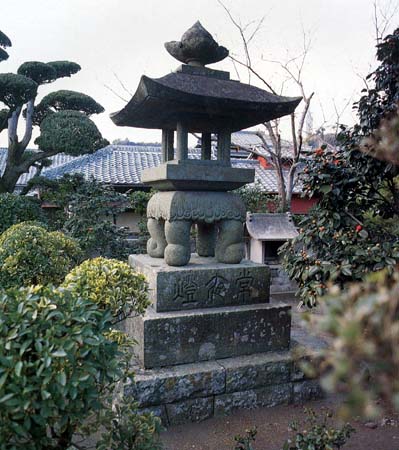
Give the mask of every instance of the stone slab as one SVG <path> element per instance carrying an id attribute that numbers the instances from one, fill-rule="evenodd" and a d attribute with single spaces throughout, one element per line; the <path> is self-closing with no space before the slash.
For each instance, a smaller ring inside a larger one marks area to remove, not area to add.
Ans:
<path id="1" fill-rule="evenodd" d="M 225 359 L 216 361 L 225 369 L 226 387 L 226 393 L 248 390 L 275 384 L 287 383 L 291 380 L 292 360 L 291 356 L 289 352 L 282 352 L 280 353 L 268 353 L 251 355 Z"/>
<path id="2" fill-rule="evenodd" d="M 130 255 L 129 264 L 136 270 L 145 275 L 149 284 L 149 296 L 157 312 L 184 310 L 199 308 L 203 308 L 229 306 L 264 303 L 269 301 L 269 292 L 270 274 L 267 266 L 246 260 L 242 261 L 239 265 L 218 263 L 215 258 L 200 257 L 192 253 L 189 264 L 178 268 L 167 265 L 163 259 L 153 258 L 148 255 Z"/>
<path id="3" fill-rule="evenodd" d="M 288 349 L 290 341 L 291 311 L 290 306 L 282 304 L 262 304 L 231 307 L 213 308 L 185 311 L 157 313 L 149 308 L 144 317 L 128 318 L 125 323 L 125 331 L 139 343 L 134 348 L 135 353 L 143 367 L 148 368 L 176 365 L 272 351 L 280 351 Z"/>
<path id="4" fill-rule="evenodd" d="M 226 164 L 222 164 L 218 161 L 191 160 L 174 160 L 163 163 L 158 166 L 143 170 L 141 180 L 143 184 L 152 186 L 155 189 L 162 191 L 172 191 L 185 190 L 194 191 L 198 190 L 205 191 L 231 191 L 254 181 L 255 170 L 246 168 L 234 168 Z"/>
<path id="5" fill-rule="evenodd" d="M 293 364 L 291 376 L 291 381 L 300 381 L 310 379 L 314 376 L 309 371 L 309 366 L 318 366 L 320 363 L 320 351 L 325 348 L 327 344 L 326 341 L 317 336 L 315 336 L 301 328 L 296 327 L 291 330 L 291 349 Z"/>
<path id="6" fill-rule="evenodd" d="M 166 405 L 166 409 L 169 423 L 171 425 L 178 425 L 190 422 L 200 422 L 213 416 L 214 401 L 214 397 L 209 397 L 205 398 L 199 398 Z"/>
<path id="7" fill-rule="evenodd" d="M 290 402 L 292 397 L 292 383 L 284 383 L 251 390 L 222 394 L 215 397 L 214 414 L 216 416 L 231 414 L 233 412 L 240 409 L 251 409 L 259 407 L 270 407 Z"/>
<path id="8" fill-rule="evenodd" d="M 125 386 L 124 394 L 133 396 L 138 403 L 140 407 L 170 403 L 197 397 L 206 397 L 212 395 L 223 393 L 225 390 L 225 370 L 221 365 L 215 362 L 204 362 L 195 364 L 188 364 L 166 368 L 145 370 L 137 366 L 132 367 L 134 374 L 134 383 Z"/>

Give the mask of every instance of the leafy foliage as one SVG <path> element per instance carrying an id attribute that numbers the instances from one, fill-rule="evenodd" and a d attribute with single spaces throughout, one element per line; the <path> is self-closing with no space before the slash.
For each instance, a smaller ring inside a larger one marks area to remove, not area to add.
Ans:
<path id="1" fill-rule="evenodd" d="M 141 216 L 145 216 L 146 215 L 147 207 L 148 202 L 154 193 L 153 189 L 150 191 L 132 191 L 129 195 L 129 207 L 135 212 L 141 215 Z"/>
<path id="2" fill-rule="evenodd" d="M 257 429 L 258 428 L 254 427 L 245 431 L 245 435 L 235 435 L 234 439 L 236 443 L 234 450 L 255 450 L 251 443 L 255 442 L 257 433 Z"/>
<path id="3" fill-rule="evenodd" d="M 360 122 L 351 129 L 341 128 L 339 139 L 340 146 L 335 152 L 321 148 L 316 150 L 314 159 L 307 164 L 302 176 L 305 192 L 310 195 L 322 195 L 321 200 L 309 216 L 300 223 L 301 228 L 299 236 L 283 247 L 285 266 L 290 276 L 296 280 L 300 287 L 299 291 L 302 301 L 312 306 L 316 303 L 317 297 L 325 292 L 327 281 L 332 280 L 336 283 L 342 285 L 351 280 L 360 280 L 369 272 L 392 266 L 399 260 L 398 220 L 399 212 L 399 169 L 388 162 L 376 160 L 362 151 L 365 141 L 383 121 L 386 115 L 396 111 L 399 92 L 397 81 L 399 74 L 399 66 L 394 58 L 399 48 L 399 31 L 398 29 L 378 46 L 377 56 L 381 65 L 367 78 L 374 81 L 374 86 L 366 90 L 356 106 Z"/>
<path id="4" fill-rule="evenodd" d="M 1 31 L 0 32 L 0 46 L 3 47 L 10 47 L 12 45 L 11 41 L 6 34 Z"/>
<path id="5" fill-rule="evenodd" d="M 125 259 L 129 253 L 129 249 L 126 240 L 126 232 L 114 225 L 113 220 L 115 215 L 125 210 L 126 206 L 126 198 L 121 194 L 114 191 L 112 187 L 101 184 L 93 181 L 83 183 L 69 199 L 67 207 L 68 212 L 68 216 L 64 224 L 63 230 L 69 235 L 77 239 L 87 258 L 101 255 L 102 256 L 121 259 Z"/>
<path id="6" fill-rule="evenodd" d="M 10 47 L 12 44 L 10 40 L 7 35 L 5 35 L 1 30 L 0 32 L 0 62 L 5 60 L 8 59 L 9 55 L 8 54 L 4 49 L 5 48 Z"/>
<path id="7" fill-rule="evenodd" d="M 11 227 L 0 236 L 0 286 L 4 288 L 16 286 L 22 286 L 55 283 L 60 283 L 68 272 L 79 262 L 82 255 L 78 244 L 72 239 L 59 232 L 49 232 L 38 225 L 27 223 L 20 223 Z"/>
<path id="8" fill-rule="evenodd" d="M 69 110 L 78 111 L 88 116 L 104 112 L 104 108 L 91 97 L 85 94 L 78 92 L 67 90 L 60 90 L 51 93 L 45 96 L 37 106 L 47 109 L 53 108 L 56 111 Z"/>
<path id="9" fill-rule="evenodd" d="M 246 186 L 238 189 L 234 192 L 239 195 L 243 201 L 246 207 L 246 211 L 256 213 L 277 212 L 279 207 L 279 199 L 275 195 L 264 192 L 258 184 L 255 184 L 251 186 Z"/>
<path id="10" fill-rule="evenodd" d="M 16 109 L 31 99 L 36 97 L 38 86 L 36 82 L 25 76 L 11 73 L 2 73 L 0 76 L 0 101 L 4 103 L 9 109 Z"/>
<path id="11" fill-rule="evenodd" d="M 378 159 L 390 162 L 398 166 L 399 166 L 399 107 L 395 114 L 382 120 L 379 128 L 370 136 L 363 140 L 361 148 L 362 151 Z"/>
<path id="12" fill-rule="evenodd" d="M 346 417 L 351 414 L 371 416 L 379 412 L 375 400 L 382 398 L 388 410 L 393 407 L 399 412 L 399 271 L 397 270 L 392 274 L 385 270 L 378 273 L 369 275 L 363 283 L 351 284 L 345 291 L 335 287 L 323 301 L 325 315 L 310 317 L 313 327 L 331 337 L 333 344 L 323 351 L 323 385 L 327 390 L 347 393 L 347 400 L 342 407 L 342 412 Z"/>
<path id="13" fill-rule="evenodd" d="M 57 79 L 57 72 L 52 66 L 42 62 L 33 61 L 23 63 L 18 69 L 17 73 L 25 76 L 33 80 L 39 85 L 52 82 Z"/>
<path id="14" fill-rule="evenodd" d="M 71 444 L 72 435 L 88 414 L 102 408 L 101 398 L 104 388 L 115 383 L 124 374 L 124 364 L 117 344 L 106 337 L 112 315 L 107 311 L 100 311 L 96 304 L 74 296 L 67 291 L 49 287 L 37 286 L 0 292 L 0 377 L 0 445 L 3 450 L 20 449 L 67 449 Z"/>
<path id="15" fill-rule="evenodd" d="M 57 180 L 51 180 L 41 177 L 32 180 L 30 187 L 40 187 L 42 200 L 58 206 L 58 210 L 47 218 L 52 229 L 61 229 L 67 234 L 77 239 L 85 254 L 85 259 L 102 256 L 125 260 L 131 252 L 127 239 L 127 231 L 113 224 L 114 216 L 124 211 L 129 205 L 128 199 L 125 195 L 118 193 L 110 186 L 104 185 L 93 180 L 86 181 L 81 174 L 65 175 Z"/>
<path id="16" fill-rule="evenodd" d="M 95 124 L 82 112 L 65 110 L 48 115 L 41 121 L 40 127 L 41 135 L 34 141 L 39 147 L 41 151 L 58 153 L 63 152 L 75 156 L 81 154 L 83 149 L 85 153 L 91 153 L 109 144 L 107 140 L 103 139 L 100 132 Z"/>
<path id="17" fill-rule="evenodd" d="M 332 416 L 331 412 L 326 412 L 321 422 L 313 410 L 305 408 L 305 414 L 308 416 L 306 421 L 308 424 L 303 431 L 299 431 L 299 424 L 295 423 L 291 424 L 291 429 L 295 432 L 295 436 L 284 444 L 283 450 L 328 450 L 339 449 L 343 447 L 354 431 L 355 431 L 351 425 L 346 424 L 340 429 L 335 428 L 329 424 L 329 420 Z"/>
<path id="18" fill-rule="evenodd" d="M 70 77 L 71 75 L 75 74 L 81 70 L 81 66 L 78 64 L 74 62 L 68 61 L 51 61 L 53 62 L 48 62 L 47 65 L 49 65 L 56 71 L 57 77 L 57 78 Z"/>
<path id="19" fill-rule="evenodd" d="M 0 194 L 0 209 L 1 213 L 0 218 L 0 234 L 10 227 L 21 222 L 30 221 L 44 222 L 45 219 L 41 209 L 39 201 L 30 197 L 18 196 L 20 195 L 5 193 L 7 194 Z"/>
<path id="20" fill-rule="evenodd" d="M 99 257 L 94 259 L 85 261 L 80 265 L 74 268 L 66 277 L 62 286 L 64 286 L 76 295 L 94 302 L 99 305 L 99 308 L 104 310 L 108 309 L 119 319 L 128 317 L 133 312 L 140 314 L 144 313 L 148 305 L 147 284 L 143 275 L 137 273 L 126 263 L 116 260 Z"/>
<path id="21" fill-rule="evenodd" d="M 97 450 L 161 450 L 164 448 L 158 438 L 159 433 L 162 429 L 160 419 L 149 413 L 142 413 L 138 414 L 136 410 L 137 404 L 131 404 L 126 398 L 122 398 L 115 406 L 114 410 L 106 409 L 107 414 L 104 418 L 103 422 L 106 432 L 102 434 L 96 446 Z"/>

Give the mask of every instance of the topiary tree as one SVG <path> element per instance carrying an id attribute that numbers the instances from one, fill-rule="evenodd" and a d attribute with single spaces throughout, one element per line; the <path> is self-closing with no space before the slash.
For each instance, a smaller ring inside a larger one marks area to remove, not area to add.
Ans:
<path id="1" fill-rule="evenodd" d="M 285 267 L 291 277 L 298 282 L 301 300 L 310 305 L 316 304 L 317 298 L 325 292 L 328 281 L 333 281 L 342 286 L 350 281 L 363 279 L 366 274 L 387 267 L 393 267 L 399 259 L 399 169 L 389 161 L 374 159 L 366 150 L 375 146 L 371 136 L 381 142 L 374 130 L 396 113 L 399 96 L 398 80 L 399 29 L 387 37 L 377 46 L 377 57 L 381 65 L 367 78 L 371 85 L 366 89 L 356 106 L 360 122 L 351 129 L 342 128 L 339 137 L 339 147 L 335 152 L 321 147 L 315 153 L 315 158 L 306 165 L 302 176 L 305 192 L 310 195 L 321 195 L 321 200 L 311 213 L 300 223 L 300 235 L 283 248 Z"/>
<path id="2" fill-rule="evenodd" d="M 40 202 L 36 199 L 19 195 L 6 193 L 7 194 L 0 194 L 0 209 L 1 213 L 0 218 L 0 234 L 13 225 L 22 222 L 29 221 L 46 222 L 40 206 Z"/>
<path id="3" fill-rule="evenodd" d="M 5 60 L 8 59 L 9 55 L 8 54 L 5 50 L 5 48 L 10 47 L 12 44 L 9 38 L 4 33 L 0 31 L 0 62 Z"/>
<path id="4" fill-rule="evenodd" d="M 148 299 L 148 287 L 144 276 L 135 272 L 128 264 L 117 260 L 99 257 L 94 259 L 84 261 L 82 264 L 74 268 L 68 273 L 62 286 L 66 288 L 76 295 L 94 302 L 103 310 L 108 309 L 120 320 L 126 318 L 134 312 L 136 314 L 143 314 L 149 304 Z"/>
<path id="5" fill-rule="evenodd" d="M 89 96 L 78 92 L 62 90 L 48 94 L 36 105 L 36 100 L 39 86 L 49 83 L 64 77 L 69 77 L 78 72 L 81 68 L 77 63 L 66 61 L 55 61 L 46 63 L 35 61 L 22 63 L 16 74 L 12 73 L 0 73 L 0 102 L 6 106 L 0 112 L 0 131 L 8 129 L 8 153 L 6 165 L 4 172 L 0 178 L 0 192 L 13 192 L 19 176 L 34 166 L 41 170 L 44 164 L 48 164 L 48 158 L 58 153 L 63 152 L 72 155 L 79 155 L 85 153 L 91 153 L 100 148 L 108 145 L 108 141 L 104 140 L 96 126 L 89 118 L 93 114 L 103 113 L 104 108 Z M 33 152 L 26 151 L 32 136 L 32 132 L 34 125 L 40 127 L 40 135 L 35 141 L 40 150 Z M 17 130 L 22 113 L 25 119 L 25 132 L 22 139 L 18 139 Z M 0 32 L 0 46 L 12 45 L 4 34 Z M 4 51 L 0 47 L 0 61 Z"/>
<path id="6" fill-rule="evenodd" d="M 65 276 L 81 259 L 82 253 L 76 241 L 60 232 L 49 232 L 38 225 L 25 222 L 12 226 L 0 236 L 0 286 L 4 288 L 43 284 L 58 284 L 62 282 Z"/>

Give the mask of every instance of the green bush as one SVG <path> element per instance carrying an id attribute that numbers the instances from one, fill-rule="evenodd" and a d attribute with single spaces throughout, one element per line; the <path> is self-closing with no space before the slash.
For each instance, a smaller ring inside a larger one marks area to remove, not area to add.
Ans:
<path id="1" fill-rule="evenodd" d="M 300 424 L 296 422 L 291 424 L 290 428 L 295 434 L 291 439 L 287 440 L 283 447 L 283 450 L 330 450 L 339 449 L 344 446 L 347 441 L 355 430 L 351 425 L 345 424 L 339 429 L 328 423 L 332 416 L 332 413 L 327 411 L 324 415 L 323 419 L 319 420 L 314 410 L 305 408 L 305 413 L 307 417 L 306 421 L 308 425 L 303 426 L 300 432 L 299 427 Z"/>
<path id="2" fill-rule="evenodd" d="M 112 329 L 113 316 L 109 310 L 100 308 L 98 304 L 81 298 L 75 293 L 63 288 L 56 288 L 50 285 L 0 291 L 0 450 L 64 450 L 77 448 L 71 444 L 101 430 L 102 434 L 97 449 L 155 450 L 161 448 L 157 437 L 161 427 L 159 419 L 150 414 L 138 415 L 136 403 L 128 398 L 121 399 L 118 406 L 113 405 L 115 387 L 131 378 L 129 364 L 132 342 L 124 333 Z"/>
<path id="3" fill-rule="evenodd" d="M 12 289 L 0 292 L 0 448 L 5 450 L 18 449 L 66 449 L 70 443 L 72 434 L 90 412 L 97 410 L 102 407 L 100 399 L 103 386 L 112 383 L 122 376 L 122 369 L 119 359 L 118 344 L 106 338 L 104 333 L 110 328 L 111 314 L 100 310 L 96 304 L 83 300 L 67 291 L 48 286 L 32 286 L 28 288 Z"/>
<path id="4" fill-rule="evenodd" d="M 0 236 L 0 284 L 2 288 L 52 283 L 56 284 L 62 282 L 66 274 L 80 261 L 81 251 L 77 243 L 72 239 L 59 232 L 49 232 L 42 227 L 28 223 L 21 223 L 11 227 Z"/>
<path id="5" fill-rule="evenodd" d="M 279 212 L 279 207 L 278 209 L 279 203 L 278 196 L 263 191 L 260 184 L 255 183 L 252 185 L 248 185 L 235 190 L 235 193 L 239 195 L 243 201 L 246 207 L 246 211 L 254 213 L 260 213 Z"/>
<path id="6" fill-rule="evenodd" d="M 234 450 L 255 450 L 252 444 L 256 439 L 257 432 L 257 428 L 253 426 L 253 428 L 245 430 L 245 434 L 244 435 L 240 435 L 240 434 L 235 436 L 234 439 L 236 443 Z"/>
<path id="7" fill-rule="evenodd" d="M 137 413 L 137 404 L 132 404 L 127 398 L 122 398 L 112 409 L 108 409 L 103 421 L 102 420 L 105 431 L 97 443 L 96 450 L 162 450 L 163 447 L 158 438 L 159 433 L 162 429 L 161 422 L 159 418 L 150 413 Z"/>
<path id="8" fill-rule="evenodd" d="M 41 209 L 40 204 L 37 200 L 30 197 L 7 193 L 3 194 L 0 194 L 0 234 L 13 225 L 26 221 L 35 221 L 42 222 L 45 220 Z"/>
<path id="9" fill-rule="evenodd" d="M 113 316 L 124 317 L 129 315 L 133 312 L 137 314 L 142 314 L 148 305 L 147 284 L 143 275 L 137 273 L 127 264 L 117 260 L 100 257 L 94 259 L 85 261 L 80 265 L 74 268 L 66 277 L 63 285 L 74 293 L 99 305 L 101 309 L 111 309 Z"/>
<path id="10" fill-rule="evenodd" d="M 68 216 L 64 224 L 63 231 L 70 236 L 78 240 L 79 244 L 84 252 L 86 258 L 90 258 L 101 256 L 125 260 L 129 254 L 128 246 L 126 241 L 127 233 L 113 223 L 114 217 L 124 211 L 127 205 L 127 200 L 124 195 L 116 192 L 112 187 L 101 184 L 92 180 L 83 183 L 70 197 L 66 207 L 68 211 Z"/>
<path id="11" fill-rule="evenodd" d="M 155 192 L 156 191 L 152 190 L 148 192 L 146 191 L 134 191 L 129 194 L 129 205 L 133 212 L 140 214 L 141 216 L 145 216 L 146 214 L 147 206 L 148 202 L 152 196 Z"/>

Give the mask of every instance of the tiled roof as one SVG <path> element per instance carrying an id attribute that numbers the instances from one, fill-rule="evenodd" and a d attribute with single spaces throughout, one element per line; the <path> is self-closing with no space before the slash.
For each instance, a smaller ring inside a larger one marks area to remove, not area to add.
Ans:
<path id="1" fill-rule="evenodd" d="M 49 158 L 52 162 L 51 169 L 53 169 L 63 165 L 74 159 L 74 157 L 61 153 Z M 17 186 L 25 186 L 30 178 L 32 178 L 36 171 L 36 168 L 31 167 L 28 173 L 21 175 L 17 183 Z M 2 174 L 4 170 L 6 164 L 7 154 L 7 148 L 0 148 L 0 174 Z M 45 168 L 42 173 L 44 174 L 50 168 Z"/>
<path id="2" fill-rule="evenodd" d="M 80 173 L 87 179 L 94 177 L 97 181 L 117 186 L 130 185 L 141 185 L 141 172 L 145 169 L 159 165 L 161 161 L 161 146 L 127 145 L 110 145 L 92 154 L 75 157 L 62 154 L 52 157 L 53 165 L 42 170 L 42 175 L 51 179 L 59 178 L 66 174 Z M 272 169 L 266 169 L 260 166 L 259 161 L 246 159 L 232 159 L 232 167 L 255 168 L 255 182 L 263 189 L 268 192 L 277 192 L 277 183 L 276 172 Z M 22 175 L 18 181 L 18 186 L 24 186 L 33 175 L 34 171 L 32 168 L 29 173 Z M 7 149 L 0 148 L 0 174 L 4 169 L 6 159 Z M 200 159 L 200 149 L 190 149 L 188 157 Z M 297 193 L 301 191 L 296 187 L 293 191 Z"/>
<path id="3" fill-rule="evenodd" d="M 245 131 L 241 131 L 232 133 L 231 137 L 231 141 L 232 145 L 242 149 L 251 150 L 256 150 L 257 153 L 263 156 L 268 159 L 270 158 L 270 154 L 268 152 L 265 148 L 263 141 L 257 135 L 255 131 L 243 130 Z M 283 158 L 290 159 L 293 157 L 293 146 L 292 142 L 285 140 L 281 140 L 281 144 L 282 148 L 281 150 Z M 267 133 L 265 133 L 265 138 L 267 145 L 267 147 L 273 151 L 273 145 L 271 140 Z M 303 145 L 303 151 L 304 155 L 312 152 L 312 148 L 307 145 Z"/>
<path id="4" fill-rule="evenodd" d="M 253 238 L 264 241 L 275 241 L 293 239 L 298 235 L 298 232 L 289 213 L 247 213 L 247 217 L 246 224 L 249 235 Z"/>

